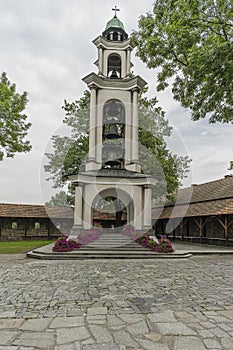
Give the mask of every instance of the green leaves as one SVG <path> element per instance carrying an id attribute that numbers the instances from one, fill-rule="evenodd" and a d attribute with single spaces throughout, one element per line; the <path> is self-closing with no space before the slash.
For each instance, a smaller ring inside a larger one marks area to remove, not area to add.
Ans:
<path id="1" fill-rule="evenodd" d="M 30 142 L 23 139 L 27 134 L 27 132 L 31 125 L 30 123 L 26 123 L 27 116 L 23 112 L 25 108 L 28 101 L 26 92 L 22 93 L 22 95 L 16 92 L 16 84 L 11 84 L 6 75 L 7 74 L 3 72 L 0 78 L 0 160 L 3 160 L 4 157 L 14 157 L 15 153 L 20 152 L 26 152 L 30 151 L 31 147 Z"/>
<path id="2" fill-rule="evenodd" d="M 187 158 L 174 155 L 168 150 L 164 137 L 171 136 L 171 128 L 166 120 L 164 111 L 158 106 L 158 102 L 156 98 L 149 99 L 143 96 L 146 90 L 141 94 L 139 100 L 139 130 L 140 156 L 143 172 L 155 176 L 158 182 L 153 192 L 155 197 L 157 197 L 172 193 L 177 190 L 180 181 L 185 175 L 188 168 L 189 162 Z M 54 152 L 46 154 L 48 161 L 44 168 L 46 172 L 50 173 L 49 179 L 51 179 L 55 188 L 64 186 L 67 180 L 67 175 L 76 174 L 80 171 L 84 170 L 84 162 L 88 152 L 88 145 L 89 139 L 88 135 L 90 102 L 90 96 L 89 92 L 85 92 L 83 97 L 78 101 L 71 103 L 66 102 L 63 108 L 66 112 L 66 116 L 63 122 L 71 128 L 71 137 L 55 135 L 52 138 Z M 69 192 L 72 197 L 74 188 L 70 187 Z"/>
<path id="3" fill-rule="evenodd" d="M 153 12 L 141 17 L 139 21 L 139 29 L 133 33 L 133 42 L 137 49 L 137 54 L 149 68 L 160 68 L 161 70 L 157 77 L 157 90 L 163 90 L 171 84 L 174 99 L 180 102 L 183 107 L 190 109 L 192 120 L 208 117 L 210 122 L 220 122 L 233 123 L 233 40 L 233 3 L 229 0 L 186 0 L 164 0 L 157 0 L 154 5 Z M 173 77 L 172 84 L 169 78 Z"/>

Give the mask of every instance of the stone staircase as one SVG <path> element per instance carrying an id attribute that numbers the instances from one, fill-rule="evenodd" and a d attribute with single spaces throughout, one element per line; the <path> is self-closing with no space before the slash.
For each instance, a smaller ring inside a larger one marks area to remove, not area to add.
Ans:
<path id="1" fill-rule="evenodd" d="M 36 249 L 32 251 L 27 253 L 27 257 L 42 259 L 52 260 L 57 259 L 111 259 L 141 259 L 168 258 L 185 258 L 192 255 L 186 252 L 167 254 L 157 254 L 143 247 L 137 243 L 128 238 L 113 230 L 109 230 L 104 232 L 97 241 L 95 241 L 87 245 L 83 245 L 80 249 L 75 250 L 71 252 L 52 252 L 52 248 L 53 244 L 50 244 L 44 247 Z"/>

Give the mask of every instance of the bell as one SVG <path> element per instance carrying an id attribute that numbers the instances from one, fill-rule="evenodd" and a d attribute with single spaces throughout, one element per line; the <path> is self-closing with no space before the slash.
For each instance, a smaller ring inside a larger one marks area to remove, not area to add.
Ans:
<path id="1" fill-rule="evenodd" d="M 110 77 L 112 79 L 118 79 L 117 71 L 114 69 L 113 70 Z"/>
<path id="2" fill-rule="evenodd" d="M 108 133 L 106 134 L 106 138 L 111 139 L 121 138 L 120 137 L 120 136 L 118 132 L 117 125 L 115 124 L 110 124 L 109 127 Z"/>
<path id="3" fill-rule="evenodd" d="M 122 165 L 121 161 L 117 159 L 112 159 L 114 160 L 109 160 L 104 163 L 104 167 L 106 168 L 117 169 L 121 169 L 121 165 Z"/>

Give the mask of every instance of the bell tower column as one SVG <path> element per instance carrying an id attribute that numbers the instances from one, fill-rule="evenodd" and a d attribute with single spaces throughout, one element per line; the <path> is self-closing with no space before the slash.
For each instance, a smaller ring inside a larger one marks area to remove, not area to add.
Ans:
<path id="1" fill-rule="evenodd" d="M 138 152 L 138 97 L 139 89 L 135 87 L 132 91 L 133 96 L 132 101 L 132 112 L 131 127 L 132 131 L 131 148 L 131 164 L 130 170 L 141 172 L 141 167 L 139 163 Z"/>
<path id="2" fill-rule="evenodd" d="M 99 50 L 98 48 L 99 52 L 99 74 L 102 75 L 103 73 L 103 46 L 99 46 Z"/>
<path id="3" fill-rule="evenodd" d="M 130 55 L 131 57 L 131 52 L 129 47 L 127 50 L 127 62 L 126 71 L 126 75 L 129 75 L 130 71 L 131 59 Z"/>
<path id="4" fill-rule="evenodd" d="M 90 86 L 91 93 L 90 100 L 90 117 L 89 138 L 89 152 L 86 166 L 86 170 L 93 170 L 97 167 L 95 166 L 96 162 L 96 125 L 97 105 L 96 107 L 97 101 L 97 88 L 94 84 Z"/>

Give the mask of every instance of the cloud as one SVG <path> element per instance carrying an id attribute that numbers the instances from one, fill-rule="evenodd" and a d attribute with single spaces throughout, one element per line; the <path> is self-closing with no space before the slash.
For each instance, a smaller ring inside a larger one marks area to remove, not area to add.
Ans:
<path id="1" fill-rule="evenodd" d="M 89 0 L 33 0 L 10 0 L 1 2 L 0 25 L 0 71 L 6 71 L 11 82 L 15 82 L 19 92 L 28 91 L 29 101 L 26 112 L 32 124 L 28 137 L 31 141 L 33 148 L 29 154 L 17 154 L 14 159 L 7 159 L 0 163 L 0 182 L 1 202 L 41 203 L 39 176 L 41 169 L 41 161 L 50 137 L 60 126 L 64 117 L 64 112 L 61 108 L 65 99 L 72 101 L 80 98 L 86 88 L 81 79 L 91 72 L 97 70 L 93 63 L 97 60 L 97 51 L 92 42 L 104 29 L 107 22 L 113 15 L 112 9 L 113 5 L 106 0 L 97 1 Z M 220 177 L 225 173 L 231 158 L 232 140 L 232 126 L 210 125 L 205 121 L 195 123 L 190 120 L 188 111 L 182 109 L 178 103 L 173 101 L 171 92 L 167 90 L 158 94 L 155 89 L 156 83 L 156 71 L 147 69 L 143 63 L 132 54 L 133 72 L 142 76 L 149 84 L 149 97 L 157 95 L 160 103 L 166 112 L 169 120 L 174 129 L 174 135 L 170 142 L 172 148 L 179 154 L 184 150 L 192 159 L 195 166 L 194 180 L 198 182 L 210 179 L 215 173 Z M 119 16 L 129 34 L 136 28 L 139 16 L 151 10 L 153 1 L 149 0 L 140 1 L 128 0 L 129 1 L 118 0 L 117 5 L 121 10 Z M 48 196 L 54 192 L 49 185 L 46 189 Z"/>

